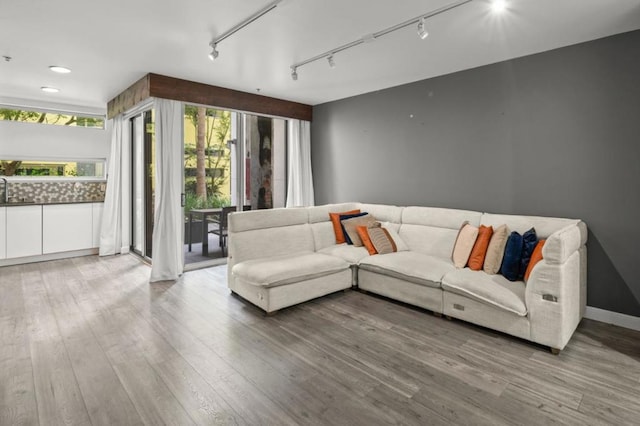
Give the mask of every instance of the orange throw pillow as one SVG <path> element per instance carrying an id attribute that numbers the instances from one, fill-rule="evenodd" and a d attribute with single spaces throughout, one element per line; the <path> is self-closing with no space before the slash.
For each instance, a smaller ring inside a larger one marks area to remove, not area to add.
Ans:
<path id="1" fill-rule="evenodd" d="M 527 281 L 535 265 L 543 259 L 542 250 L 544 246 L 546 240 L 540 240 L 535 247 L 533 252 L 528 266 L 525 273 L 524 278 L 525 282 Z"/>
<path id="2" fill-rule="evenodd" d="M 378 253 L 377 252 L 372 242 L 371 241 L 368 230 L 368 226 L 362 225 L 356 227 L 357 231 L 357 232 L 361 239 L 364 246 L 368 251 L 370 255 L 374 255 Z"/>
<path id="3" fill-rule="evenodd" d="M 470 269 L 478 271 L 482 269 L 487 251 L 491 238 L 493 234 L 493 227 L 491 226 L 487 227 L 482 224 L 479 229 L 478 236 L 476 240 L 469 258 L 468 262 L 468 266 Z"/>
<path id="4" fill-rule="evenodd" d="M 340 216 L 343 215 L 357 214 L 361 213 L 360 209 L 355 210 L 337 213 L 329 213 L 330 219 L 333 225 L 336 240 L 336 244 L 341 244 L 346 242 L 340 220 Z"/>

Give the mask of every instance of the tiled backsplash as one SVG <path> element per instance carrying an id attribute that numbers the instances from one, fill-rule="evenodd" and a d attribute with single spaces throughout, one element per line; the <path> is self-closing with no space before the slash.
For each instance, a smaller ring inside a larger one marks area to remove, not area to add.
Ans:
<path id="1" fill-rule="evenodd" d="M 104 201 L 106 181 L 39 181 L 35 182 L 15 181 L 8 181 L 8 194 L 10 199 L 27 200 L 31 200 L 37 203 L 76 202 L 88 202 L 86 201 L 99 202 Z M 4 200 L 3 187 L 0 183 L 0 194 Z"/>

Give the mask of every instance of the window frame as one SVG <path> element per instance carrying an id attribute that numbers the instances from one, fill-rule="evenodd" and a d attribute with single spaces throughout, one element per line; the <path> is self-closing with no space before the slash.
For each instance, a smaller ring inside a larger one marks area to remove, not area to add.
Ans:
<path id="1" fill-rule="evenodd" d="M 5 109 L 15 111 L 21 111 L 39 113 L 62 115 L 85 119 L 98 119 L 102 121 L 102 126 L 87 126 L 67 125 L 56 123 L 50 123 L 44 122 L 40 123 L 33 121 L 7 120 L 0 118 L 0 122 L 25 123 L 58 126 L 73 128 L 79 128 L 101 130 L 106 130 L 107 124 L 107 118 L 105 114 L 69 110 L 34 106 L 23 106 L 7 103 L 0 102 L 0 109 Z"/>
<path id="2" fill-rule="evenodd" d="M 12 181 L 32 181 L 36 180 L 53 181 L 105 181 L 107 178 L 107 169 L 108 163 L 106 158 L 81 158 L 29 157 L 15 158 L 17 157 L 1 157 L 1 161 L 41 162 L 72 163 L 70 162 L 90 163 L 92 162 L 97 164 L 101 163 L 103 172 L 101 176 L 48 176 L 44 175 L 40 176 L 16 175 L 7 176 L 0 173 L 0 177 Z"/>

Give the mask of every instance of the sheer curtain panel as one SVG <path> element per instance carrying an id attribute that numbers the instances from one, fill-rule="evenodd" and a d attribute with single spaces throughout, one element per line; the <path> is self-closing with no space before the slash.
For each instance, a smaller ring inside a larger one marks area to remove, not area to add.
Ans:
<path id="1" fill-rule="evenodd" d="M 130 135 L 128 122 L 121 113 L 107 123 L 112 132 L 110 153 L 107 172 L 107 183 L 100 232 L 99 255 L 103 256 L 129 252 L 130 242 L 130 229 L 129 225 L 130 211 Z"/>
<path id="2" fill-rule="evenodd" d="M 160 99 L 156 99 L 155 105 L 156 176 L 154 229 L 152 238 L 153 250 L 152 268 L 150 281 L 176 280 L 182 273 L 184 264 L 183 255 L 183 219 L 181 203 L 182 182 L 183 134 L 183 124 L 184 116 L 181 102 Z"/>
<path id="3" fill-rule="evenodd" d="M 311 160 L 310 122 L 291 119 L 288 122 L 288 169 L 287 182 L 288 180 L 286 207 L 310 206 L 314 206 L 314 195 Z"/>

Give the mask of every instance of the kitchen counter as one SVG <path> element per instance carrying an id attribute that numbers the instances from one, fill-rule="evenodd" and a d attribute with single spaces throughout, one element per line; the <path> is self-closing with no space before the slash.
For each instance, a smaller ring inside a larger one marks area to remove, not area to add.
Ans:
<path id="1" fill-rule="evenodd" d="M 8 203 L 0 202 L 0 207 L 28 206 L 39 205 L 49 205 L 72 204 L 96 203 L 103 203 L 105 200 L 83 200 L 79 201 L 60 201 L 38 202 L 10 202 Z"/>

